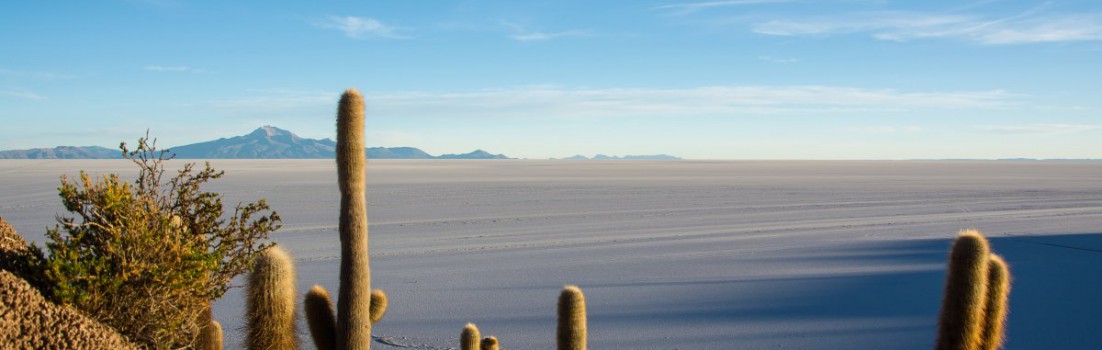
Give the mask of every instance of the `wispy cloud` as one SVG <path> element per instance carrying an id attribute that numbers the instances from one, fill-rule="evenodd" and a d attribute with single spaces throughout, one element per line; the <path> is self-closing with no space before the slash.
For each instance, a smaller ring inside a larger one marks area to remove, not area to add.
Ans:
<path id="1" fill-rule="evenodd" d="M 488 117 L 529 117 L 570 118 L 743 116 L 802 113 L 811 115 L 835 112 L 895 112 L 922 109 L 988 109 L 1009 106 L 1013 95 L 1002 91 L 926 92 L 901 92 L 895 90 L 824 86 L 716 86 L 680 89 L 645 89 L 629 88 L 593 89 L 574 89 L 549 86 L 536 86 L 519 88 L 460 92 L 413 92 L 368 94 L 369 108 L 383 115 L 396 116 L 411 115 L 444 117 L 459 116 Z"/>
<path id="2" fill-rule="evenodd" d="M 1028 124 L 1026 125 L 989 125 L 977 126 L 976 128 L 983 131 L 1000 133 L 1015 134 L 1043 134 L 1070 133 L 1088 131 L 1102 129 L 1102 125 L 1070 124 Z"/>
<path id="3" fill-rule="evenodd" d="M 0 76 L 6 76 L 18 78 L 25 78 L 41 80 L 56 80 L 73 78 L 72 76 L 50 72 L 38 71 L 17 70 L 0 68 Z"/>
<path id="4" fill-rule="evenodd" d="M 861 127 L 850 127 L 845 129 L 846 131 L 864 133 L 879 134 L 916 133 L 922 132 L 923 128 L 916 126 L 865 126 Z"/>
<path id="5" fill-rule="evenodd" d="M 17 87 L 0 87 L 0 96 L 6 96 L 18 98 L 22 99 L 35 100 L 42 100 L 46 99 L 45 97 L 32 91 L 23 88 Z"/>
<path id="6" fill-rule="evenodd" d="M 505 21 L 501 21 L 502 25 L 508 27 L 513 33 L 509 37 L 515 40 L 522 41 L 545 41 L 565 37 L 574 37 L 589 36 L 592 34 L 588 31 L 575 29 L 555 32 L 531 31 L 527 30 L 523 26 L 516 23 Z"/>
<path id="7" fill-rule="evenodd" d="M 157 72 L 172 72 L 195 73 L 204 73 L 208 71 L 186 66 L 175 66 L 153 65 L 148 65 L 144 67 L 143 66 L 143 70 Z"/>
<path id="8" fill-rule="evenodd" d="M 653 10 L 667 10 L 672 11 L 677 14 L 687 14 L 711 8 L 737 6 L 791 2 L 793 0 L 728 0 L 724 1 L 691 2 L 683 3 L 668 4 L 652 7 Z"/>
<path id="9" fill-rule="evenodd" d="M 220 100 L 209 103 L 215 107 L 234 110 L 265 111 L 296 108 L 329 106 L 336 102 L 339 96 L 331 92 L 281 89 L 254 89 L 249 91 L 249 96 L 231 99 Z"/>
<path id="10" fill-rule="evenodd" d="M 769 56 L 759 56 L 758 58 L 759 60 L 774 63 L 795 63 L 799 60 L 795 58 L 781 58 Z"/>
<path id="11" fill-rule="evenodd" d="M 409 37 L 400 32 L 404 29 L 394 26 L 385 24 L 378 20 L 373 18 L 349 16 L 330 16 L 323 19 L 315 21 L 312 24 L 320 28 L 335 29 L 344 32 L 347 37 L 360 39 L 370 38 L 405 39 Z"/>
<path id="12" fill-rule="evenodd" d="M 933 13 L 890 11 L 851 13 L 837 16 L 794 19 L 776 19 L 753 24 L 751 29 L 759 34 L 787 36 L 825 35 L 864 33 L 881 40 L 904 41 L 933 38 L 955 38 L 986 44 L 1014 44 L 1102 40 L 1102 13 L 1042 15 L 1041 7 L 1012 16 L 1000 18 L 988 18 L 972 15 L 949 13 Z"/>

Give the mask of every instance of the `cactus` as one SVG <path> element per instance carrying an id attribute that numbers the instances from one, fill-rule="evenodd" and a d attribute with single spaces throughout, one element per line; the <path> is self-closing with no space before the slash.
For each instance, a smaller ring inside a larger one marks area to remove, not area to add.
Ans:
<path id="1" fill-rule="evenodd" d="M 499 350 L 499 343 L 497 338 L 493 336 L 488 336 L 482 340 L 481 345 L 481 350 Z"/>
<path id="2" fill-rule="evenodd" d="M 336 348 L 341 350 L 370 349 L 371 339 L 370 304 L 370 277 L 365 189 L 366 191 L 364 124 L 364 101 L 359 92 L 350 88 L 342 96 L 339 102 L 337 120 L 337 140 L 336 151 L 338 178 L 341 197 L 339 227 L 341 246 L 340 285 L 338 298 L 337 331 Z"/>
<path id="3" fill-rule="evenodd" d="M 288 254 L 279 246 L 273 246 L 258 256 L 254 262 L 253 270 L 249 277 L 248 288 L 246 292 L 247 304 L 246 316 L 247 322 L 246 347 L 250 349 L 287 349 L 292 350 L 297 348 L 297 333 L 295 327 L 295 296 L 294 267 Z"/>
<path id="4" fill-rule="evenodd" d="M 221 350 L 223 343 L 223 336 L 221 327 L 219 323 L 213 319 L 212 308 L 208 305 L 200 317 L 198 322 L 203 325 L 195 342 L 194 348 L 198 350 Z"/>
<path id="5" fill-rule="evenodd" d="M 223 350 L 223 331 L 221 326 L 219 322 L 212 320 L 208 326 L 210 330 L 208 333 L 209 337 L 207 341 L 208 349 L 213 350 Z"/>
<path id="6" fill-rule="evenodd" d="M 988 279 L 987 284 L 988 288 L 983 335 L 982 350 L 994 350 L 1003 347 L 1005 320 L 1008 308 L 1008 299 L 1010 287 L 1010 273 L 1006 263 L 999 255 L 991 254 L 989 260 Z"/>
<path id="7" fill-rule="evenodd" d="M 371 292 L 370 309 L 370 323 L 375 324 L 381 320 L 387 311 L 388 301 L 386 294 L 381 289 L 376 289 Z"/>
<path id="8" fill-rule="evenodd" d="M 314 285 L 305 296 L 304 305 L 306 319 L 315 345 L 318 350 L 334 350 L 336 338 L 335 318 L 329 294 L 326 289 L 319 285 Z"/>
<path id="9" fill-rule="evenodd" d="M 480 346 L 480 334 L 476 325 L 472 323 L 467 323 L 460 335 L 460 350 L 478 350 Z"/>
<path id="10" fill-rule="evenodd" d="M 585 350 L 587 345 L 586 314 L 584 295 L 577 286 L 570 285 L 563 287 L 558 303 L 557 350 Z"/>
<path id="11" fill-rule="evenodd" d="M 944 293 L 938 325 L 937 350 L 977 350 L 982 340 L 985 304 L 987 300 L 987 284 L 989 260 L 989 248 L 987 240 L 976 230 L 963 230 L 957 237 L 950 250 Z"/>

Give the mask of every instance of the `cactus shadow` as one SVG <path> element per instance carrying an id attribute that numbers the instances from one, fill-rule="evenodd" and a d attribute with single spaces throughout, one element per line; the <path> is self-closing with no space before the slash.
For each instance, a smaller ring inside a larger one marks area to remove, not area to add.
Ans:
<path id="1" fill-rule="evenodd" d="M 596 302 L 590 307 L 591 329 L 642 328 L 639 320 L 655 320 L 689 329 L 726 329 L 725 335 L 711 335 L 714 345 L 729 342 L 750 348 L 772 346 L 779 339 L 798 348 L 849 348 L 858 346 L 877 348 L 929 348 L 933 343 L 944 278 L 945 257 L 952 239 L 931 239 L 860 242 L 818 251 L 814 249 L 781 256 L 755 258 L 766 266 L 784 266 L 764 277 L 736 278 L 707 281 L 653 281 L 634 283 L 589 284 L 585 287 L 590 299 L 613 298 L 625 288 L 643 290 L 656 296 L 650 304 L 625 305 L 620 302 L 610 302 L 607 310 Z M 1007 332 L 1009 348 L 1101 348 L 1102 342 L 1084 335 L 1093 333 L 1093 316 L 1102 311 L 1102 305 L 1093 297 L 1102 293 L 1102 282 L 1096 276 L 1102 275 L 1102 233 L 990 237 L 993 250 L 1009 261 L 1014 279 Z M 643 345 L 649 337 L 652 342 L 667 343 L 681 335 L 664 333 L 656 327 L 638 337 Z M 706 339 L 690 337 L 695 345 Z"/>

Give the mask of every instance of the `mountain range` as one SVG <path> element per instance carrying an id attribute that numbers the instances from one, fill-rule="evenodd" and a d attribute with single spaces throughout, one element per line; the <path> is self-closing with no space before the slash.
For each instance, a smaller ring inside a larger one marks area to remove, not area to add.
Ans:
<path id="1" fill-rule="evenodd" d="M 683 158 L 675 156 L 663 154 L 647 155 L 635 155 L 615 156 L 611 156 L 602 154 L 598 154 L 591 158 L 581 155 L 577 155 L 561 159 L 566 160 L 679 160 Z"/>
<path id="2" fill-rule="evenodd" d="M 167 148 L 176 158 L 189 159 L 276 159 L 299 158 L 334 158 L 336 143 L 330 139 L 312 139 L 300 137 L 289 131 L 271 126 L 263 126 L 246 135 L 232 137 Z M 95 146 L 61 146 L 52 148 L 0 151 L 0 159 L 102 159 L 121 158 L 121 150 Z M 478 150 L 463 154 L 447 154 L 439 156 L 433 156 L 417 148 L 409 147 L 372 147 L 365 149 L 368 159 L 510 159 L 506 156 Z"/>

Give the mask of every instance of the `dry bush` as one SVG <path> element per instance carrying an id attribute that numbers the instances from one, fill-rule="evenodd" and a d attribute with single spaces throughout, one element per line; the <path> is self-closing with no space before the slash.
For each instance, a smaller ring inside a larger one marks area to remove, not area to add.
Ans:
<path id="1" fill-rule="evenodd" d="M 208 303 L 226 292 L 232 278 L 247 271 L 254 257 L 270 245 L 261 243 L 270 232 L 280 227 L 280 215 L 271 211 L 264 201 L 238 205 L 228 220 L 222 219 L 223 207 L 220 194 L 202 191 L 199 186 L 224 175 L 207 164 L 203 170 L 193 171 L 194 164 L 187 164 L 172 178 L 162 182 L 163 162 L 172 158 L 151 143 L 139 138 L 137 150 L 129 151 L 124 143 L 120 146 L 124 156 L 139 167 L 138 179 L 132 184 L 121 181 L 116 174 L 107 174 L 94 179 L 82 171 L 78 181 L 71 182 L 63 175 L 59 192 L 66 209 L 77 217 L 58 217 L 59 225 L 47 232 L 47 255 L 43 272 L 53 300 L 80 309 L 149 348 L 181 348 L 193 343 L 204 323 L 201 316 Z"/>

